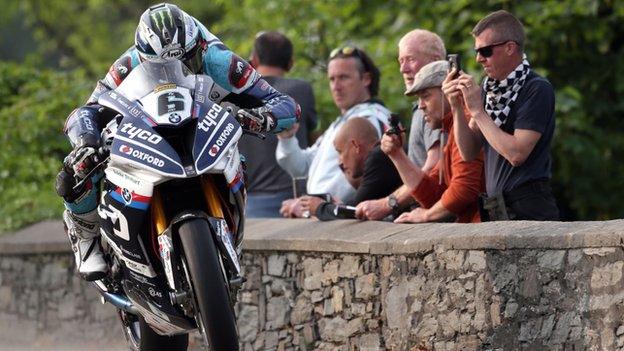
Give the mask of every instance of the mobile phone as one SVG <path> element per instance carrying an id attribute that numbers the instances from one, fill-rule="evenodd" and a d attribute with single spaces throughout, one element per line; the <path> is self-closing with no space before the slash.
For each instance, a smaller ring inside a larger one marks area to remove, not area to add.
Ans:
<path id="1" fill-rule="evenodd" d="M 307 195 L 307 177 L 293 177 L 292 181 L 293 185 L 293 197 L 296 198 L 306 195 Z"/>
<path id="2" fill-rule="evenodd" d="M 447 54 L 447 59 L 449 63 L 449 71 L 451 71 L 456 68 L 456 72 L 453 78 L 457 78 L 459 75 L 460 70 L 461 72 L 461 56 L 458 54 Z"/>
<path id="3" fill-rule="evenodd" d="M 337 218 L 346 219 L 356 219 L 355 215 L 356 207 L 343 205 L 336 205 L 336 206 L 334 210 L 334 214 Z"/>

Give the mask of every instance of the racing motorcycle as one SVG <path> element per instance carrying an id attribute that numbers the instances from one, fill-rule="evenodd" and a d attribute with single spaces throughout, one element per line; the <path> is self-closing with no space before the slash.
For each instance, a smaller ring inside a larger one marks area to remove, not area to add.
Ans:
<path id="1" fill-rule="evenodd" d="M 239 115 L 219 104 L 229 92 L 214 83 L 209 76 L 192 74 L 180 60 L 164 63 L 145 62 L 134 69 L 118 88 L 102 95 L 97 103 L 116 114 L 102 133 L 104 160 L 98 166 L 104 175 L 100 204 L 98 210 L 101 220 L 102 247 L 112 272 L 105 278 L 94 282 L 104 300 L 117 307 L 126 338 L 132 350 L 187 350 L 189 332 L 198 330 L 205 344 L 212 350 L 239 350 L 234 307 L 237 292 L 244 280 L 240 273 L 239 252 L 243 235 L 245 194 L 242 167 L 237 142 L 245 130 L 241 126 Z"/>

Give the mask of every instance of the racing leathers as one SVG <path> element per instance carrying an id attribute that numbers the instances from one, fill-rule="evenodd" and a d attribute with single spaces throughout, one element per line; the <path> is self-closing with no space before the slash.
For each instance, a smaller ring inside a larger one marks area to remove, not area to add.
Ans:
<path id="1" fill-rule="evenodd" d="M 103 257 L 99 241 L 99 219 L 96 208 L 98 203 L 100 172 L 96 174 L 88 173 L 97 161 L 96 157 L 100 141 L 101 130 L 114 116 L 97 104 L 98 97 L 106 92 L 117 88 L 133 69 L 143 61 L 136 48 L 132 47 L 125 52 L 110 68 L 105 78 L 98 82 L 86 105 L 74 110 L 67 119 L 64 130 L 74 150 L 65 159 L 63 169 L 57 178 L 56 191 L 63 197 L 66 210 L 63 216 L 75 256 L 77 269 L 82 277 L 87 280 L 95 280 L 103 278 L 109 268 Z M 267 131 L 278 132 L 290 128 L 298 120 L 300 112 L 299 107 L 292 98 L 279 92 L 272 87 L 244 60 L 231 51 L 199 22 L 194 20 L 200 29 L 201 38 L 197 49 L 203 52 L 195 62 L 184 62 L 194 73 L 209 75 L 218 85 L 231 92 L 238 98 L 248 97 L 253 100 L 262 102 L 262 107 L 244 111 L 248 115 L 262 116 L 265 123 L 258 131 Z M 74 189 L 76 182 L 82 177 L 89 177 L 79 189 Z"/>

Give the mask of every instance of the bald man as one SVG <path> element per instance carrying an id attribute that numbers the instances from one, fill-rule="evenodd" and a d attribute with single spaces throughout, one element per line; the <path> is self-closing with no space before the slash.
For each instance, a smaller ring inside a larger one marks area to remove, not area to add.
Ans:
<path id="1" fill-rule="evenodd" d="M 357 190 L 353 201 L 346 204 L 355 205 L 363 201 L 387 196 L 402 184 L 400 176 L 390 160 L 380 149 L 379 140 L 376 129 L 368 119 L 355 117 L 348 120 L 337 133 L 334 140 L 334 147 L 339 155 L 339 165 L 349 183 Z M 307 196 L 302 199 L 302 207 L 322 220 L 336 219 L 334 214 L 335 204 L 324 201 L 317 197 Z"/>

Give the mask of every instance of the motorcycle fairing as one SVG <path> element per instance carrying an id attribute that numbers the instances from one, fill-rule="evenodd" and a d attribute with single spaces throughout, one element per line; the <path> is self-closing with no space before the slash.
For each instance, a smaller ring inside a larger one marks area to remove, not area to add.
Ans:
<path id="1" fill-rule="evenodd" d="M 140 99 L 145 112 L 151 116 L 158 125 L 165 126 L 176 126 L 184 123 L 191 118 L 192 101 L 191 94 L 188 88 L 177 86 L 174 84 L 165 84 L 155 88 L 153 92 Z"/>
<path id="2" fill-rule="evenodd" d="M 180 333 L 194 328 L 193 321 L 187 317 L 171 302 L 166 274 L 157 274 L 152 263 L 154 257 L 147 254 L 150 242 L 144 242 L 145 238 L 150 238 L 152 234 L 149 223 L 150 217 L 147 211 L 151 205 L 154 193 L 154 183 L 147 181 L 136 176 L 131 172 L 145 172 L 129 169 L 125 170 L 111 163 L 106 169 L 105 189 L 102 194 L 102 198 L 99 209 L 102 220 L 101 230 L 103 237 L 123 263 L 122 268 L 123 275 L 122 284 L 129 299 L 139 309 L 154 328 L 162 334 L 171 334 Z M 128 204 L 126 200 L 118 201 L 118 188 L 123 193 L 132 195 L 132 201 Z M 144 205 L 132 206 L 136 199 L 147 201 L 146 209 L 138 208 Z"/>
<path id="3" fill-rule="evenodd" d="M 151 126 L 156 126 L 157 124 L 139 105 L 134 102 L 132 102 L 122 95 L 114 91 L 110 91 L 101 95 L 98 99 L 98 103 L 103 106 L 110 108 L 120 113 L 125 117 L 131 116 L 141 120 Z"/>
<path id="4" fill-rule="evenodd" d="M 111 160 L 123 163 L 130 163 L 137 167 L 147 169 L 161 175 L 175 177 L 185 177 L 185 171 L 181 161 L 175 150 L 153 129 L 141 120 L 136 118 L 129 116 L 123 118 L 117 129 L 110 151 Z"/>
<path id="5" fill-rule="evenodd" d="M 198 121 L 193 149 L 193 155 L 195 162 L 195 167 L 200 175 L 206 172 L 217 165 L 224 155 L 231 153 L 227 152 L 235 145 L 242 135 L 242 129 L 237 121 L 222 107 L 209 101 L 200 104 L 194 108 L 199 111 Z"/>

